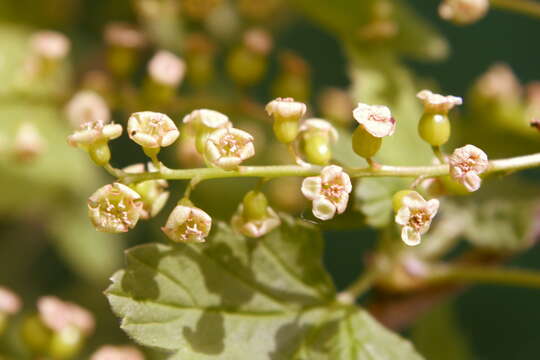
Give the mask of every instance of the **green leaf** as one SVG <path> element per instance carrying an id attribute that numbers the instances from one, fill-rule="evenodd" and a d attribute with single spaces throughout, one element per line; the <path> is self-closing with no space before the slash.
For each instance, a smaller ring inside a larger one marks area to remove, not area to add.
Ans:
<path id="1" fill-rule="evenodd" d="M 408 342 L 386 330 L 361 309 L 335 304 L 335 289 L 321 262 L 323 247 L 322 237 L 314 227 L 286 218 L 279 229 L 258 240 L 246 238 L 235 233 L 221 222 L 206 244 L 185 244 L 173 245 L 147 244 L 127 251 L 127 268 L 113 275 L 112 284 L 106 292 L 113 309 L 122 319 L 122 328 L 136 341 L 146 346 L 163 349 L 175 354 L 170 359 L 402 359 L 421 359 Z"/>

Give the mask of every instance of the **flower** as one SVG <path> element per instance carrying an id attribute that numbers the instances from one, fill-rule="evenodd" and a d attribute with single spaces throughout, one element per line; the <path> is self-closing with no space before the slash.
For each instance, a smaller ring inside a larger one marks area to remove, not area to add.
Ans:
<path id="1" fill-rule="evenodd" d="M 173 242 L 204 242 L 210 231 L 212 222 L 211 218 L 207 213 L 200 209 L 193 206 L 177 205 L 173 210 L 162 230 Z"/>
<path id="2" fill-rule="evenodd" d="M 29 161 L 33 160 L 45 151 L 46 144 L 37 127 L 33 123 L 27 122 L 23 122 L 20 126 L 16 133 L 13 147 L 15 156 L 18 160 L 25 161 Z"/>
<path id="3" fill-rule="evenodd" d="M 144 356 L 136 347 L 130 346 L 119 346 L 105 345 L 100 348 L 91 356 L 90 360 L 144 360 Z"/>
<path id="4" fill-rule="evenodd" d="M 88 214 L 93 224 L 98 231 L 114 233 L 126 232 L 137 224 L 140 216 L 143 205 L 140 195 L 129 187 L 120 183 L 112 183 L 104 186 L 97 190 L 88 200 Z"/>
<path id="5" fill-rule="evenodd" d="M 489 9 L 489 0 L 444 0 L 439 7 L 439 14 L 443 19 L 455 22 L 455 23 L 463 25 L 473 23 L 484 17 L 487 13 Z"/>
<path id="6" fill-rule="evenodd" d="M 462 98 L 453 96 L 445 96 L 431 92 L 430 90 L 422 90 L 417 94 L 417 98 L 419 98 L 423 103 L 426 113 L 446 114 L 455 106 L 462 104 Z"/>
<path id="7" fill-rule="evenodd" d="M 71 146 L 76 147 L 78 146 L 83 148 L 87 148 L 98 143 L 107 142 L 110 140 L 118 138 L 122 133 L 122 126 L 114 123 L 108 124 L 102 121 L 94 121 L 81 124 L 79 130 L 75 131 L 72 135 L 68 136 L 68 142 Z"/>
<path id="8" fill-rule="evenodd" d="M 277 120 L 283 119 L 284 120 L 291 120 L 298 121 L 302 117 L 303 117 L 307 110 L 307 108 L 305 104 L 301 102 L 297 102 L 292 98 L 277 98 L 273 100 L 266 105 L 265 109 L 269 116 L 273 116 Z"/>
<path id="9" fill-rule="evenodd" d="M 211 129 L 216 129 L 228 127 L 231 127 L 232 125 L 227 116 L 217 111 L 212 110 L 208 109 L 199 109 L 193 111 L 187 115 L 183 119 L 183 123 L 188 124 L 192 124 L 196 127 L 203 127 Z"/>
<path id="10" fill-rule="evenodd" d="M 106 42 L 110 45 L 126 48 L 139 48 L 143 47 L 146 43 L 146 38 L 143 33 L 134 27 L 129 24 L 120 22 L 115 22 L 108 24 L 105 28 L 104 37 Z"/>
<path id="11" fill-rule="evenodd" d="M 35 54 L 47 59 L 58 60 L 66 57 L 70 49 L 70 40 L 64 35 L 55 31 L 40 31 L 33 34 L 30 39 L 30 45 L 32 50 Z"/>
<path id="12" fill-rule="evenodd" d="M 516 76 L 511 67 L 503 63 L 498 63 L 491 66 L 477 81 L 474 87 L 476 92 L 480 97 L 491 100 L 500 101 L 520 101 L 520 97 L 523 91 L 522 87 L 519 80 Z"/>
<path id="13" fill-rule="evenodd" d="M 161 50 L 155 55 L 148 64 L 148 71 L 152 80 L 160 84 L 172 87 L 178 86 L 182 80 L 185 74 L 186 66 L 183 60 L 171 52 Z"/>
<path id="14" fill-rule="evenodd" d="M 253 142 L 253 137 L 247 132 L 234 128 L 223 128 L 215 131 L 208 136 L 205 148 L 205 153 L 207 160 L 213 164 L 226 170 L 232 170 L 236 168 L 245 160 L 255 155 L 255 150 Z"/>
<path id="15" fill-rule="evenodd" d="M 387 136 L 391 136 L 395 130 L 396 122 L 392 115 L 390 110 L 388 107 L 380 105 L 369 105 L 361 103 L 358 103 L 357 107 L 353 111 L 353 116 L 362 127 L 370 134 L 375 137 L 380 138 Z"/>
<path id="16" fill-rule="evenodd" d="M 69 328 L 75 328 L 84 334 L 88 335 L 93 331 L 95 323 L 92 314 L 85 309 L 73 303 L 63 301 L 55 296 L 45 296 L 38 299 L 37 306 L 41 321 L 49 328 L 54 331 L 59 332 Z"/>
<path id="17" fill-rule="evenodd" d="M 144 181 L 131 186 L 141 196 L 142 204 L 140 217 L 143 219 L 148 219 L 157 215 L 165 205 L 169 197 L 170 193 L 166 189 L 168 186 L 168 182 L 163 179 L 153 180 Z M 142 163 L 138 163 L 127 167 L 123 169 L 124 173 L 133 174 L 143 173 L 145 170 L 145 165 Z M 147 164 L 148 172 L 153 172 L 157 171 L 156 167 L 150 162 Z"/>
<path id="18" fill-rule="evenodd" d="M 349 194 L 352 190 L 352 186 L 349 175 L 340 167 L 335 165 L 331 165 L 322 169 L 320 176 L 309 177 L 305 178 L 302 184 L 301 190 L 305 197 L 313 201 L 313 212 L 314 216 L 322 220 L 328 220 L 334 217 L 335 213 L 341 214 L 345 211 L 349 198 Z"/>
<path id="19" fill-rule="evenodd" d="M 299 131 L 302 133 L 323 133 L 327 135 L 332 142 L 336 142 L 340 136 L 337 131 L 328 121 L 321 119 L 316 118 L 312 118 L 304 121 L 300 126 Z"/>
<path id="20" fill-rule="evenodd" d="M 395 219 L 396 223 L 402 226 L 401 237 L 405 244 L 412 246 L 420 245 L 421 236 L 428 231 L 432 220 L 439 208 L 439 200 L 433 199 L 426 201 L 421 195 L 414 191 L 413 191 L 402 198 L 402 205 L 397 212 Z"/>
<path id="21" fill-rule="evenodd" d="M 152 148 L 166 147 L 174 143 L 180 134 L 174 122 L 167 115 L 160 113 L 148 111 L 138 112 L 131 115 L 128 121 L 128 134 L 132 140 L 143 147 Z"/>
<path id="22" fill-rule="evenodd" d="M 450 173 L 451 177 L 466 187 L 468 191 L 473 192 L 479 189 L 481 184 L 481 178 L 478 176 L 488 168 L 488 158 L 485 152 L 473 145 L 466 145 L 466 146 L 456 149 L 449 158 Z"/>
<path id="23" fill-rule="evenodd" d="M 110 111 L 108 106 L 104 99 L 100 95 L 93 91 L 85 90 L 77 93 L 66 106 L 66 114 L 71 124 L 75 129 L 80 128 L 82 124 L 100 121 L 105 124 L 109 123 L 110 119 Z"/>
<path id="24" fill-rule="evenodd" d="M 273 41 L 269 33 L 262 29 L 258 28 L 254 28 L 249 30 L 244 33 L 243 37 L 243 41 L 246 47 L 253 52 L 262 55 L 267 55 L 272 49 L 273 45 Z"/>
<path id="25" fill-rule="evenodd" d="M 244 217 L 244 205 L 240 204 L 236 212 L 231 219 L 231 224 L 235 230 L 250 238 L 258 238 L 267 234 L 280 225 L 281 221 L 278 215 L 271 207 L 267 207 L 267 217 L 262 219 L 253 219 L 249 220 Z"/>
<path id="26" fill-rule="evenodd" d="M 4 287 L 0 286 L 0 318 L 4 314 L 15 314 L 20 310 L 21 306 L 21 301 L 19 297 L 14 293 L 8 289 Z"/>

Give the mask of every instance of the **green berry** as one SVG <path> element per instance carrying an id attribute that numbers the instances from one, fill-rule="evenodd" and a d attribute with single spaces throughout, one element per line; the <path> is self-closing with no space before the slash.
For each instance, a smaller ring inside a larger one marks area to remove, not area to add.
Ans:
<path id="1" fill-rule="evenodd" d="M 362 126 L 358 126 L 353 133 L 352 140 L 352 144 L 354 152 L 360 156 L 366 158 L 366 159 L 371 158 L 377 153 L 381 146 L 382 142 L 382 138 L 375 137 L 366 131 Z"/>
<path id="2" fill-rule="evenodd" d="M 89 149 L 89 154 L 92 160 L 99 166 L 103 166 L 109 163 L 109 162 L 111 158 L 111 154 L 110 149 L 107 142 L 103 142 L 92 146 Z"/>
<path id="3" fill-rule="evenodd" d="M 248 221 L 253 220 L 259 220 L 267 218 L 267 213 L 268 201 L 266 197 L 262 192 L 256 191 L 249 191 L 245 196 L 243 200 L 243 207 L 244 205 L 243 214 L 244 218 Z"/>
<path id="4" fill-rule="evenodd" d="M 448 141 L 451 132 L 451 128 L 449 120 L 447 115 L 430 113 L 424 113 L 419 122 L 418 129 L 421 138 L 433 146 L 439 146 L 444 144 Z"/>
<path id="5" fill-rule="evenodd" d="M 470 193 L 465 186 L 459 183 L 453 179 L 449 176 L 443 176 L 445 177 L 441 177 L 441 181 L 444 188 L 448 194 L 462 196 L 466 195 L 470 195 Z"/>
<path id="6" fill-rule="evenodd" d="M 413 190 L 410 190 L 406 189 L 408 190 L 403 190 L 396 192 L 393 196 L 392 200 L 393 210 L 397 213 L 402 206 L 403 198 L 407 195 L 413 192 Z"/>
<path id="7" fill-rule="evenodd" d="M 278 118 L 277 115 L 273 125 L 273 129 L 277 139 L 281 142 L 287 144 L 293 142 L 296 138 L 299 132 L 299 123 L 297 119 L 291 120 L 282 118 Z"/>
<path id="8" fill-rule="evenodd" d="M 313 134 L 306 134 L 303 139 L 302 144 L 302 149 L 307 159 L 310 163 L 323 166 L 327 164 L 331 159 L 332 155 L 330 141 L 328 133 L 319 133 Z"/>

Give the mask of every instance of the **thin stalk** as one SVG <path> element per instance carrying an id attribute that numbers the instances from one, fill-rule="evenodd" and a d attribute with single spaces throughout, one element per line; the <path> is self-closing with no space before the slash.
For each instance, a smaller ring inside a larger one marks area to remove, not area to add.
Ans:
<path id="1" fill-rule="evenodd" d="M 348 288 L 341 292 L 337 296 L 337 301 L 341 303 L 347 304 L 351 304 L 355 303 L 356 299 L 369 290 L 378 277 L 378 271 L 368 269 L 368 270 L 359 276 Z"/>
<path id="2" fill-rule="evenodd" d="M 512 11 L 518 13 L 529 16 L 534 17 L 540 18 L 540 3 L 530 0 L 491 0 L 491 4 L 494 8 L 498 8 L 502 10 Z"/>

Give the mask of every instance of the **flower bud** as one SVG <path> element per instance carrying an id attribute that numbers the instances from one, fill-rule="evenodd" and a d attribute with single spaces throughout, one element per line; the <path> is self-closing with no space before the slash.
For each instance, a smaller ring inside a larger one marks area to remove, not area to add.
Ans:
<path id="1" fill-rule="evenodd" d="M 245 196 L 242 204 L 240 204 L 236 212 L 233 216 L 231 222 L 234 229 L 239 232 L 248 237 L 254 238 L 258 238 L 265 235 L 280 225 L 281 221 L 279 217 L 272 208 L 268 206 L 268 201 L 263 193 L 256 191 L 250 191 Z"/>
<path id="2" fill-rule="evenodd" d="M 185 65 L 184 61 L 174 54 L 167 51 L 159 51 L 151 60 L 148 65 L 148 71 L 151 78 L 155 82 L 172 88 L 176 88 L 182 80 L 185 74 Z"/>
<path id="3" fill-rule="evenodd" d="M 334 127 L 328 122 L 322 119 L 308 119 L 301 125 L 299 129 L 301 136 L 301 146 L 308 162 L 319 165 L 327 165 L 332 157 L 331 144 L 336 142 L 338 139 L 338 133 Z"/>
<path id="4" fill-rule="evenodd" d="M 277 98 L 267 104 L 265 108 L 267 113 L 274 118 L 274 127 L 273 125 L 274 132 L 278 140 L 283 143 L 289 143 L 295 140 L 299 131 L 299 122 L 306 112 L 307 108 L 304 103 L 294 101 L 292 98 Z"/>
<path id="5" fill-rule="evenodd" d="M 135 142 L 144 148 L 157 149 L 168 146 L 175 142 L 180 134 L 174 122 L 167 115 L 160 113 L 148 111 L 138 112 L 131 115 L 128 121 L 128 133 L 130 138 Z"/>
<path id="6" fill-rule="evenodd" d="M 253 137 L 247 132 L 234 128 L 223 128 L 215 131 L 208 136 L 207 142 L 205 148 L 205 157 L 209 162 L 218 167 L 228 170 L 232 170 L 237 169 L 240 164 L 245 160 L 255 155 L 255 150 L 253 142 Z"/>
<path id="7" fill-rule="evenodd" d="M 92 91 L 84 90 L 77 93 L 66 106 L 66 114 L 70 123 L 74 129 L 79 129 L 83 124 L 88 123 L 101 122 L 106 125 L 110 120 L 110 111 L 108 106 L 104 99 L 98 94 Z"/>
<path id="8" fill-rule="evenodd" d="M 349 195 L 352 190 L 352 186 L 349 175 L 343 171 L 341 167 L 335 165 L 331 165 L 322 169 L 320 176 L 309 177 L 304 179 L 301 190 L 305 197 L 313 201 L 313 213 L 316 218 L 323 220 L 328 220 L 334 217 L 336 213 L 340 214 L 345 211 L 348 203 Z"/>
<path id="9" fill-rule="evenodd" d="M 433 146 L 439 146 L 445 144 L 450 137 L 451 129 L 450 123 L 448 117 L 448 113 L 454 106 L 462 104 L 462 100 L 460 97 L 446 96 L 435 94 L 428 90 L 422 90 L 416 96 L 423 102 L 424 108 L 424 112 L 419 122 L 418 129 L 421 138 Z"/>
<path id="10" fill-rule="evenodd" d="M 22 162 L 28 162 L 34 160 L 45 151 L 46 146 L 45 141 L 40 134 L 39 131 L 35 125 L 29 122 L 26 122 L 21 124 L 15 136 L 13 148 L 14 155 L 16 159 Z"/>
<path id="11" fill-rule="evenodd" d="M 476 22 L 485 16 L 489 9 L 489 0 L 443 0 L 439 7 L 439 14 L 443 19 L 454 22 L 455 24 L 462 25 L 467 25 Z"/>
<path id="12" fill-rule="evenodd" d="M 404 243 L 410 246 L 415 246 L 420 244 L 421 236 L 428 231 L 432 220 L 439 208 L 439 201 L 436 199 L 432 199 L 427 201 L 419 194 L 413 191 L 401 197 L 401 206 L 397 212 L 395 219 L 396 223 L 402 226 L 401 237 Z"/>
<path id="13" fill-rule="evenodd" d="M 488 168 L 488 158 L 485 152 L 473 145 L 467 145 L 463 147 L 456 149 L 449 158 L 450 174 L 453 179 L 466 187 L 469 192 L 473 192 L 479 189 L 481 184 L 481 178 L 478 176 Z"/>
<path id="14" fill-rule="evenodd" d="M 204 154 L 207 140 L 209 135 L 217 129 L 233 127 L 227 116 L 217 111 L 206 109 L 199 109 L 193 111 L 183 118 L 183 123 L 191 125 L 195 132 L 196 149 L 200 154 Z"/>
<path id="15" fill-rule="evenodd" d="M 119 346 L 105 345 L 100 348 L 91 356 L 90 360 L 144 360 L 144 356 L 136 347 L 132 346 Z"/>
<path id="16" fill-rule="evenodd" d="M 98 231 L 113 233 L 117 233 L 126 232 L 134 227 L 137 223 L 139 219 L 143 205 L 139 194 L 127 186 L 119 183 L 115 183 L 106 185 L 96 191 L 88 200 L 88 214 L 93 224 Z"/>
<path id="17" fill-rule="evenodd" d="M 162 179 L 150 180 L 137 183 L 129 186 L 141 196 L 142 205 L 140 217 L 143 219 L 148 219 L 157 215 L 165 205 L 169 197 L 170 193 L 166 191 L 168 184 L 166 180 Z M 135 174 L 142 173 L 146 170 L 144 164 L 138 163 L 127 167 L 123 169 L 124 172 L 130 174 Z M 152 163 L 148 163 L 147 166 L 149 172 L 153 172 L 158 171 Z"/>
<path id="18" fill-rule="evenodd" d="M 212 221 L 211 217 L 205 212 L 202 210 L 193 206 L 177 205 L 170 215 L 164 227 L 162 227 L 162 231 L 174 242 L 204 242 L 211 229 Z"/>

